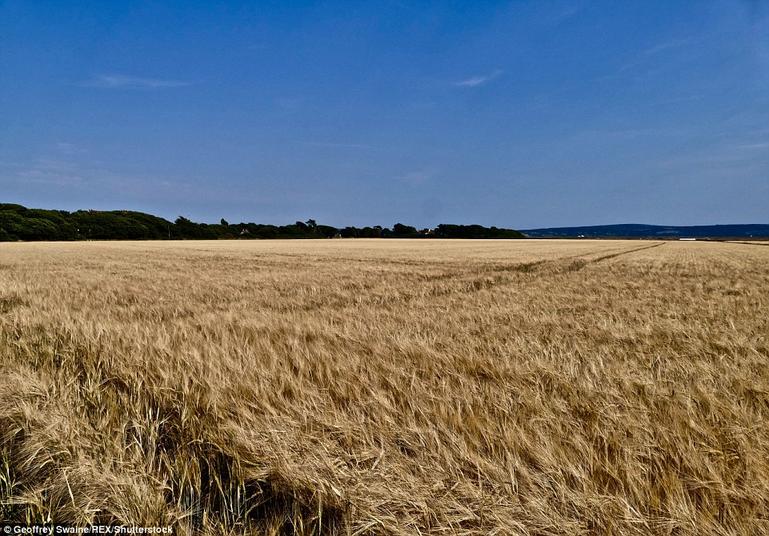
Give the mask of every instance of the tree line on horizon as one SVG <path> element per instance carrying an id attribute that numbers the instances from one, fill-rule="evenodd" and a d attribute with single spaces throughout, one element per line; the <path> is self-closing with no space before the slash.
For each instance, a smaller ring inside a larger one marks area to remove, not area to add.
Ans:
<path id="1" fill-rule="evenodd" d="M 441 224 L 432 229 L 420 229 L 397 222 L 392 228 L 377 226 L 356 227 L 350 226 L 342 228 L 318 224 L 314 219 L 287 225 L 244 223 L 231 224 L 224 219 L 217 224 L 198 223 L 181 216 L 173 222 L 160 217 L 140 212 L 123 210 L 115 211 L 80 210 L 73 212 L 60 210 L 32 209 L 16 204 L 0 204 L 0 241 L 56 241 L 101 240 L 267 239 L 358 238 L 440 238 L 495 239 L 524 238 L 523 234 L 516 230 L 476 225 Z"/>

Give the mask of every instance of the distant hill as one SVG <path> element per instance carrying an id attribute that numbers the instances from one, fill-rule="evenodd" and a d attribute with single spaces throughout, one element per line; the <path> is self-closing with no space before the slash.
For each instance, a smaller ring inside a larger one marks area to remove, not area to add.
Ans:
<path id="1" fill-rule="evenodd" d="M 609 225 L 531 229 L 522 231 L 527 237 L 536 238 L 651 238 L 663 239 L 694 238 L 726 239 L 731 238 L 747 239 L 752 238 L 769 238 L 769 224 L 704 225 L 700 226 L 664 226 L 637 224 L 619 224 L 617 225 Z"/>
<path id="2" fill-rule="evenodd" d="M 432 238 L 498 239 L 525 238 L 516 230 L 476 225 L 441 224 L 432 229 L 420 229 L 399 223 L 390 228 L 380 226 L 350 227 L 339 228 L 319 224 L 312 219 L 287 225 L 244 223 L 231 224 L 223 219 L 217 224 L 197 223 L 181 216 L 172 222 L 153 215 L 132 211 L 109 211 L 81 210 L 73 212 L 27 208 L 21 205 L 0 203 L 0 241 L 140 240 L 185 239 L 301 239 L 326 238 Z"/>

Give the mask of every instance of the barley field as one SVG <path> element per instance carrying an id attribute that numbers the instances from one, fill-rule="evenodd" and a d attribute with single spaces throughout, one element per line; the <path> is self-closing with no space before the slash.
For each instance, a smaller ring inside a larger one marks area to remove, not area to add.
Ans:
<path id="1" fill-rule="evenodd" d="M 769 248 L 743 243 L 619 241 L 561 241 L 317 240 L 313 241 L 0 243 L 0 520 L 20 522 L 172 524 L 176 534 L 727 535 L 769 533 Z"/>

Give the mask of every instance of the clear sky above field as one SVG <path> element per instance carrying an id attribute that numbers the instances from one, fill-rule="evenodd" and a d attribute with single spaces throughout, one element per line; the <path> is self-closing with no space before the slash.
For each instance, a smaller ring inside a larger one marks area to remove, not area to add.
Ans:
<path id="1" fill-rule="evenodd" d="M 194 219 L 284 223 L 311 218 L 333 225 L 471 223 L 522 228 L 544 226 L 631 222 L 681 224 L 769 222 L 769 3 L 759 0 L 675 1 L 349 2 L 89 2 L 0 0 L 0 201 L 50 208 L 130 208 L 173 218 L 181 214 Z"/>

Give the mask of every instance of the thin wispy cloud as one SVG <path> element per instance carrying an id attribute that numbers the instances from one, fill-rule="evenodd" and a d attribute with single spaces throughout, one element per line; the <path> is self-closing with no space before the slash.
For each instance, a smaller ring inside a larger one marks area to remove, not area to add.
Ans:
<path id="1" fill-rule="evenodd" d="M 81 184 L 87 181 L 86 177 L 82 173 L 80 166 L 71 162 L 56 159 L 40 158 L 29 166 L 26 166 L 16 171 L 15 175 L 17 179 L 27 183 L 34 183 L 57 186 L 73 186 Z"/>
<path id="2" fill-rule="evenodd" d="M 684 95 L 679 97 L 661 100 L 653 104 L 659 106 L 664 106 L 674 104 L 688 103 L 703 100 L 701 99 L 707 98 L 705 94 L 697 93 L 699 94 Z"/>
<path id="3" fill-rule="evenodd" d="M 398 180 L 411 186 L 420 186 L 432 180 L 436 174 L 436 170 L 432 169 L 422 169 L 418 170 L 414 170 L 397 177 Z"/>
<path id="4" fill-rule="evenodd" d="M 615 74 L 620 74 L 643 67 L 647 67 L 658 60 L 661 55 L 663 58 L 666 53 L 673 53 L 678 50 L 697 43 L 697 40 L 690 38 L 678 38 L 659 42 L 639 52 L 630 60 L 620 67 Z M 609 75 L 601 78 L 610 78 L 616 75 Z"/>
<path id="5" fill-rule="evenodd" d="M 160 89 L 189 86 L 191 82 L 167 79 L 146 78 L 119 74 L 99 74 L 80 84 L 86 87 L 90 87 L 106 89 Z"/>
<path id="6" fill-rule="evenodd" d="M 552 23 L 558 24 L 572 18 L 583 10 L 583 6 L 574 4 L 576 5 L 567 6 L 559 12 L 554 15 Z"/>
<path id="7" fill-rule="evenodd" d="M 304 97 L 299 97 L 283 96 L 276 99 L 276 104 L 282 109 L 291 112 L 295 111 L 300 110 L 305 103 L 307 99 Z"/>
<path id="8" fill-rule="evenodd" d="M 692 38 L 683 38 L 681 39 L 674 39 L 658 43 L 641 52 L 641 56 L 649 56 L 661 53 L 662 52 L 683 47 L 693 42 Z"/>
<path id="9" fill-rule="evenodd" d="M 660 167 L 673 168 L 686 168 L 697 167 L 705 165 L 720 169 L 731 169 L 743 171 L 748 170 L 765 172 L 769 163 L 769 143 L 762 140 L 735 144 L 732 140 L 719 141 L 703 147 L 696 147 L 691 151 L 678 154 L 659 161 Z"/>
<path id="10" fill-rule="evenodd" d="M 56 150 L 60 155 L 71 156 L 88 152 L 86 149 L 74 143 L 68 142 L 58 142 L 54 145 Z"/>
<path id="11" fill-rule="evenodd" d="M 769 142 L 759 142 L 755 143 L 751 143 L 743 144 L 737 146 L 738 149 L 753 150 L 769 150 Z"/>
<path id="12" fill-rule="evenodd" d="M 101 165 L 97 162 L 75 160 L 54 155 L 38 158 L 30 162 L 4 163 L 0 162 L 0 184 L 5 183 L 19 185 L 34 185 L 54 191 L 107 192 L 117 195 L 145 196 L 156 195 L 159 189 L 164 192 L 169 182 L 156 175 L 143 175 L 129 174 Z M 178 181 L 174 181 L 172 188 L 174 192 L 184 189 L 185 185 Z M 207 192 L 206 199 L 213 198 Z"/>
<path id="13" fill-rule="evenodd" d="M 337 148 L 348 149 L 368 149 L 375 148 L 371 145 L 367 144 L 356 143 L 334 142 L 307 141 L 309 142 L 302 142 L 306 145 L 317 147 Z"/>
<path id="14" fill-rule="evenodd" d="M 454 85 L 458 87 L 469 87 L 469 88 L 481 86 L 490 82 L 499 77 L 504 71 L 498 69 L 488 74 L 475 76 L 455 82 Z"/>

